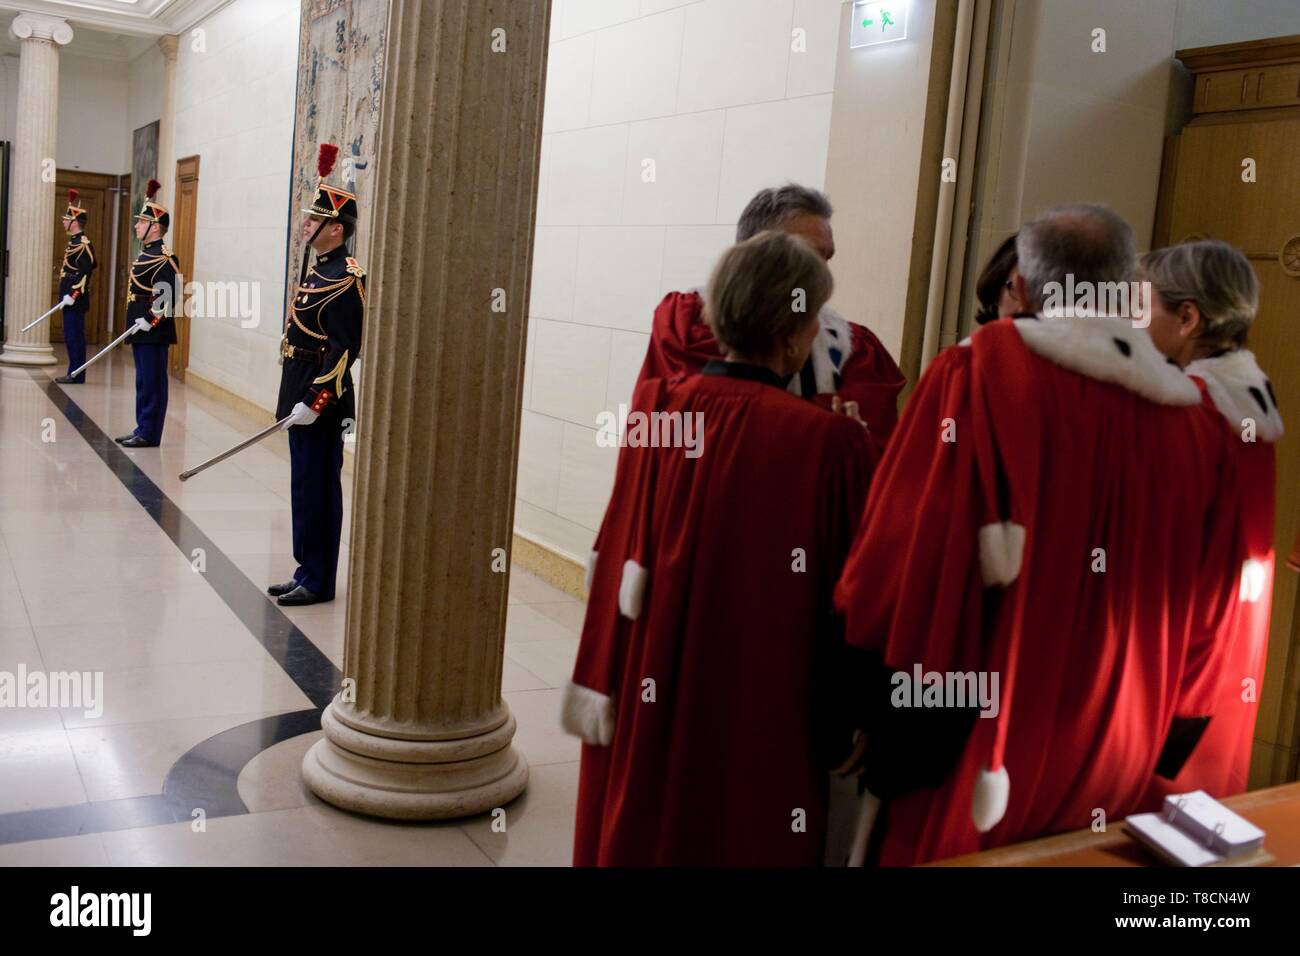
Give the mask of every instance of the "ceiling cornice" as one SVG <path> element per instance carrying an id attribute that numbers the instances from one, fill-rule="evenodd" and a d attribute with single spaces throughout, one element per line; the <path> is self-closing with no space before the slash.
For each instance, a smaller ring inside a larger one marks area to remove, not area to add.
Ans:
<path id="1" fill-rule="evenodd" d="M 82 0 L 0 0 L 0 13 L 13 14 L 28 12 L 63 18 L 75 27 L 81 26 L 102 32 L 128 36 L 153 37 L 184 32 L 206 17 L 227 5 L 233 0 L 141 0 L 140 9 L 134 9 L 124 4 L 120 10 L 89 4 Z"/>

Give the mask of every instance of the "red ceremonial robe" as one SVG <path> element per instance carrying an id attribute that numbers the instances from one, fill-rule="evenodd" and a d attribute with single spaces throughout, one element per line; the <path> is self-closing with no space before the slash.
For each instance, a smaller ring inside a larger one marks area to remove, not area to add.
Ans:
<path id="1" fill-rule="evenodd" d="M 864 326 L 849 322 L 828 307 L 819 314 L 821 328 L 805 371 L 791 380 L 788 390 L 829 407 L 833 396 L 858 403 L 861 417 L 866 421 L 877 449 L 882 448 L 897 424 L 897 399 L 905 383 L 904 375 L 877 337 Z M 668 380 L 697 373 L 707 361 L 722 357 L 714 335 L 702 318 L 703 300 L 699 291 L 669 293 L 655 310 L 649 346 L 637 384 L 654 377 Z"/>
<path id="2" fill-rule="evenodd" d="M 1272 386 L 1249 350 L 1240 350 L 1190 363 L 1187 373 L 1202 382 L 1212 401 L 1239 439 L 1233 445 L 1238 474 L 1240 521 L 1246 553 L 1235 601 L 1222 634 L 1222 673 L 1213 717 L 1182 771 L 1172 781 L 1156 777 L 1148 803 L 1151 810 L 1159 807 L 1165 795 L 1202 789 L 1218 799 L 1246 791 L 1259 698 L 1263 683 L 1274 576 L 1274 535 L 1275 443 L 1283 436 L 1283 426 Z M 1225 500 L 1218 507 L 1231 507 Z"/>
<path id="3" fill-rule="evenodd" d="M 773 372 L 714 361 L 700 374 L 671 385 L 652 378 L 636 391 L 593 574 L 578 656 L 563 708 L 563 726 L 583 739 L 574 858 L 576 865 L 816 865 L 823 851 L 829 765 L 845 755 L 851 728 L 830 716 L 835 695 L 819 692 L 832 678 L 843 635 L 831 607 L 831 594 L 865 499 L 873 457 L 862 425 L 788 394 Z M 701 417 L 703 453 L 690 458 L 678 447 L 634 447 L 637 412 Z"/>
<path id="4" fill-rule="evenodd" d="M 867 725 L 866 784 L 886 801 L 876 822 L 879 863 L 905 866 L 1091 825 L 1099 808 L 1113 824 L 1141 804 L 1175 718 L 1203 718 L 1211 706 L 1205 676 L 1240 563 L 1232 511 L 1216 505 L 1235 496 L 1229 431 L 1192 380 L 1158 354 L 1146 333 L 1120 318 L 1004 319 L 981 328 L 967 344 L 942 351 L 924 375 L 875 476 L 862 525 L 836 593 L 849 645 L 880 654 L 886 667 L 906 675 L 967 672 L 1000 679 L 987 719 L 972 717 L 955 743 L 924 734 L 902 744 L 890 736 L 951 710 L 918 708 L 919 692 L 869 703 L 879 722 Z M 950 751 L 949 767 L 918 789 L 899 779 L 911 764 Z"/>

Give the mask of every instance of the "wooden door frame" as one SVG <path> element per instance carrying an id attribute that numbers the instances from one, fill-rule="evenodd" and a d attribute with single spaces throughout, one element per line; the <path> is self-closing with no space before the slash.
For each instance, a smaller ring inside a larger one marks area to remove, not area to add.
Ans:
<path id="1" fill-rule="evenodd" d="M 128 173 L 119 177 L 117 199 L 119 208 L 115 258 L 113 267 L 115 276 L 113 309 L 111 317 L 113 338 L 121 334 L 126 329 L 126 296 L 129 285 L 129 270 L 133 260 L 132 247 L 134 217 L 130 204 L 132 174 Z"/>
<path id="2" fill-rule="evenodd" d="M 177 159 L 175 171 L 175 190 L 171 225 L 172 239 L 171 248 L 181 264 L 181 280 L 187 284 L 195 271 L 194 258 L 200 158 L 198 154 Z M 176 318 L 177 342 L 169 356 L 169 373 L 182 383 L 188 366 L 191 328 L 188 303 L 182 292 L 179 301 L 185 304 L 185 308 L 178 308 Z M 188 200 L 186 189 L 192 185 Z"/>

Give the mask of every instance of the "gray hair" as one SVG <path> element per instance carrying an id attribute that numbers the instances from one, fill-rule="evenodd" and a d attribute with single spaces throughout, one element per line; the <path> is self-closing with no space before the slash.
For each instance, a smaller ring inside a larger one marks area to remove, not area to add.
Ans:
<path id="1" fill-rule="evenodd" d="M 764 231 L 778 229 L 791 219 L 800 214 L 810 214 L 829 220 L 834 210 L 825 194 L 817 190 L 792 183 L 777 188 L 763 189 L 751 199 L 741 214 L 737 224 L 736 241 L 743 242 Z"/>
<path id="2" fill-rule="evenodd" d="M 1129 282 L 1133 278 L 1136 256 L 1136 242 L 1132 227 L 1107 206 L 1095 204 L 1075 204 L 1054 209 L 1025 224 L 1019 231 L 1016 246 L 1019 270 L 1024 282 L 1030 308 L 1040 311 L 1049 295 L 1048 285 L 1055 282 L 1063 288 L 1067 285 L 1067 276 L 1073 276 L 1074 285 Z"/>
<path id="3" fill-rule="evenodd" d="M 1174 311 L 1181 302 L 1190 301 L 1196 304 L 1201 314 L 1202 328 L 1196 337 L 1214 350 L 1244 346 L 1259 304 L 1259 284 L 1256 274 L 1244 255 L 1228 243 L 1217 240 L 1197 240 L 1146 253 L 1141 260 L 1141 272 L 1168 310 Z"/>
<path id="4" fill-rule="evenodd" d="M 833 291 L 833 280 L 828 266 L 804 239 L 771 229 L 729 248 L 720 258 L 708 283 L 705 319 L 725 352 L 757 357 L 766 355 L 816 318 Z"/>

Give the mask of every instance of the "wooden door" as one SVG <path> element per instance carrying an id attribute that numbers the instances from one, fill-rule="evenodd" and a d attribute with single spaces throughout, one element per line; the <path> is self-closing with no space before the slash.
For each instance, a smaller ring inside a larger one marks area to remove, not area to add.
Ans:
<path id="1" fill-rule="evenodd" d="M 111 259 L 111 239 L 115 176 L 72 170 L 58 169 L 56 173 L 55 209 L 52 213 L 56 223 L 53 240 L 51 282 L 48 303 L 52 305 L 59 300 L 59 274 L 69 237 L 62 227 L 62 217 L 67 207 L 69 187 L 79 189 L 78 205 L 87 210 L 87 221 L 83 229 L 94 247 L 97 267 L 91 278 L 89 306 L 86 315 L 86 337 L 88 343 L 106 343 L 107 319 L 109 308 L 109 263 Z M 51 341 L 64 342 L 61 311 L 51 314 Z"/>
<path id="2" fill-rule="evenodd" d="M 171 210 L 171 238 L 170 247 L 179 260 L 183 282 L 188 283 L 195 272 L 194 263 L 195 233 L 199 168 L 199 155 L 178 159 L 176 166 L 177 195 Z M 169 351 L 169 372 L 182 382 L 188 365 L 191 321 L 187 309 L 178 309 L 176 320 L 178 344 Z"/>
<path id="3" fill-rule="evenodd" d="M 1284 566 L 1300 528 L 1300 328 L 1300 271 L 1292 275 L 1284 265 L 1284 249 L 1300 247 L 1300 110 L 1204 115 L 1181 131 L 1168 236 L 1173 243 L 1197 234 L 1228 241 L 1248 255 L 1261 283 L 1260 309 L 1250 334 L 1250 346 L 1274 385 L 1288 435 L 1277 446 L 1275 549 L 1275 580 L 1268 660 L 1260 701 L 1251 778 L 1252 788 L 1296 779 L 1300 724 L 1296 701 L 1300 694 L 1300 631 L 1297 627 L 1297 575 Z M 1244 162 L 1254 160 L 1254 181 L 1243 180 Z"/>
<path id="4" fill-rule="evenodd" d="M 118 205 L 118 227 L 116 241 L 115 288 L 111 319 L 112 323 L 111 334 L 115 338 L 126 329 L 126 296 L 129 285 L 129 269 L 133 260 L 134 220 L 135 210 L 131 209 L 131 174 L 126 174 L 119 177 L 115 200 Z"/>

